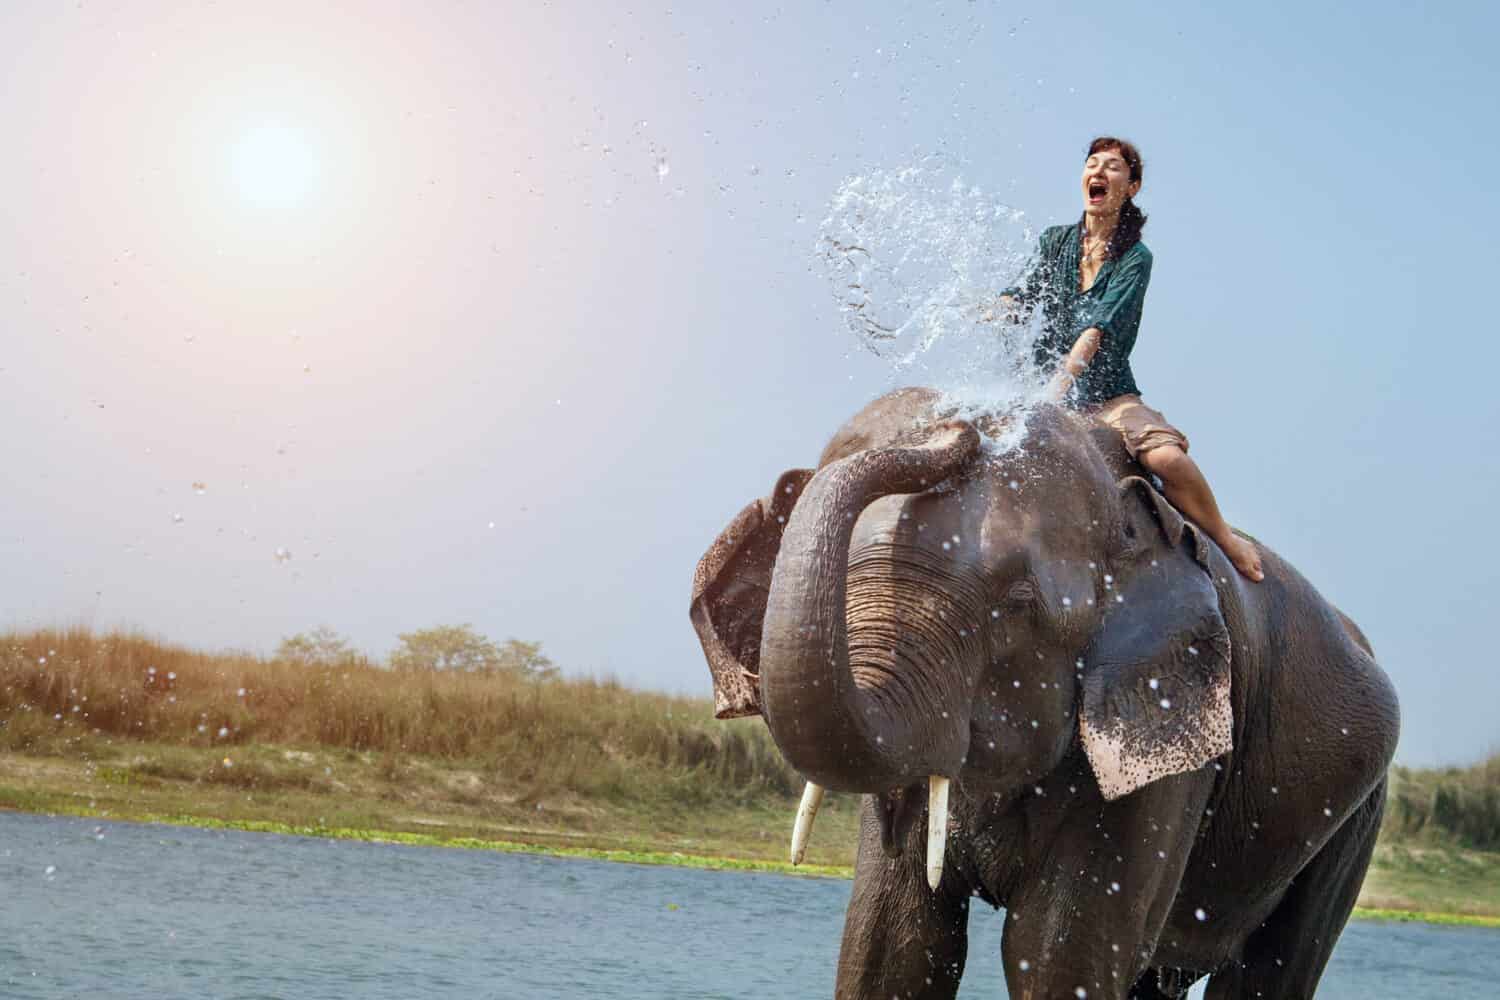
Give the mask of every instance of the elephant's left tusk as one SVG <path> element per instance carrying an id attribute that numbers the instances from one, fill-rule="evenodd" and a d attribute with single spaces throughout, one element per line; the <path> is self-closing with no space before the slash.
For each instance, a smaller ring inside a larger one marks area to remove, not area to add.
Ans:
<path id="1" fill-rule="evenodd" d="M 804 858 L 811 828 L 824 794 L 824 788 L 809 781 L 805 787 L 795 820 L 790 855 L 790 861 L 793 866 L 800 864 Z"/>
<path id="2" fill-rule="evenodd" d="M 948 806 L 950 779 L 934 775 L 929 778 L 928 840 L 927 847 L 927 879 L 931 890 L 936 891 L 941 880 L 944 866 L 948 819 Z"/>

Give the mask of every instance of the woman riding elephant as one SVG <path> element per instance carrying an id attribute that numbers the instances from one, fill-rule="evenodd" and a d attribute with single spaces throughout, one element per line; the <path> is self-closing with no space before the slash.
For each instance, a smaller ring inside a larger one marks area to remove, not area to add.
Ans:
<path id="1" fill-rule="evenodd" d="M 1234 533 L 1225 521 L 1204 475 L 1188 453 L 1188 439 L 1158 411 L 1144 405 L 1128 359 L 1137 337 L 1154 258 L 1140 238 L 1146 217 L 1132 200 L 1142 187 L 1143 161 L 1135 145 L 1116 137 L 1099 137 L 1090 144 L 1082 173 L 1083 215 L 1076 225 L 1050 227 L 1042 233 L 1036 261 L 1020 284 L 1001 293 L 1000 302 L 1016 320 L 1041 306 L 1046 328 L 1036 347 L 1036 361 L 1054 373 L 1051 387 L 1054 398 L 1070 402 L 1120 432 L 1129 454 L 1162 480 L 1167 498 L 1221 547 L 1242 574 L 1255 582 L 1263 578 L 1262 564 L 1253 542 Z"/>

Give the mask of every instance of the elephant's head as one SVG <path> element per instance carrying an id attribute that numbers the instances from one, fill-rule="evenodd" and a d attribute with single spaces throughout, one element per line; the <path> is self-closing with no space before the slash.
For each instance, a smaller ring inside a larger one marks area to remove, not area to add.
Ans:
<path id="1" fill-rule="evenodd" d="M 919 809 L 912 785 L 941 777 L 991 793 L 1019 791 L 1053 769 L 1080 739 L 1106 798 L 1116 798 L 1160 777 L 1198 767 L 1230 749 L 1229 639 L 1203 540 L 1144 478 L 1116 476 L 1081 418 L 1052 407 L 1031 414 L 1022 444 L 1001 454 L 984 450 L 974 425 L 934 418 L 932 393 L 906 390 L 873 403 L 835 437 L 815 470 L 786 473 L 768 498 L 748 506 L 705 555 L 695 582 L 692 615 L 713 671 L 720 715 L 761 713 L 790 763 L 818 786 L 883 795 L 889 847 Z"/>

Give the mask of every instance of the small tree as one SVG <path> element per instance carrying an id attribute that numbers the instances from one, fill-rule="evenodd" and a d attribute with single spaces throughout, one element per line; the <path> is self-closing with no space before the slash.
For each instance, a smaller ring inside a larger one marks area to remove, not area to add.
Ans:
<path id="1" fill-rule="evenodd" d="M 275 653 L 276 658 L 289 661 L 304 666 L 330 666 L 347 660 L 355 656 L 346 639 L 328 626 L 321 625 L 306 633 L 299 633 L 283 638 Z"/>
<path id="2" fill-rule="evenodd" d="M 389 660 L 394 669 L 415 670 L 456 670 L 474 672 L 504 672 L 535 680 L 551 679 L 558 675 L 558 668 L 541 651 L 541 644 L 512 639 L 499 646 L 473 629 L 472 625 L 466 624 L 439 626 L 398 635 L 400 645 Z"/>
<path id="3" fill-rule="evenodd" d="M 550 680 L 558 677 L 560 671 L 550 658 L 541 653 L 541 642 L 528 642 L 511 638 L 500 649 L 500 669 L 533 680 Z"/>
<path id="4" fill-rule="evenodd" d="M 446 670 L 479 671 L 499 669 L 501 652 L 492 641 L 476 632 L 469 623 L 459 625 L 443 625 L 398 635 L 400 645 L 390 658 L 392 668 L 406 670 Z"/>

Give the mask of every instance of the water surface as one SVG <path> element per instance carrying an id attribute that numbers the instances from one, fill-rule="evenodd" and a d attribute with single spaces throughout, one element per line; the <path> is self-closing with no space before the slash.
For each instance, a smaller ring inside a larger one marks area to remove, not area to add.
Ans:
<path id="1" fill-rule="evenodd" d="M 436 848 L 425 848 L 0 813 L 0 995 L 9 998 L 297 998 L 708 998 L 829 996 L 849 882 L 750 873 L 717 872 Z M 1319 998 L 1495 996 L 1500 977 L 1500 931 L 1354 922 L 1341 939 Z M 999 915 L 981 907 L 971 919 L 970 956 L 961 998 L 1004 997 L 999 971 Z"/>

